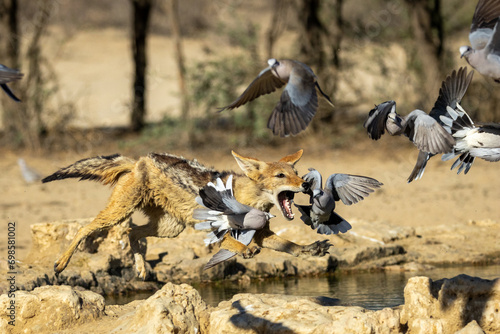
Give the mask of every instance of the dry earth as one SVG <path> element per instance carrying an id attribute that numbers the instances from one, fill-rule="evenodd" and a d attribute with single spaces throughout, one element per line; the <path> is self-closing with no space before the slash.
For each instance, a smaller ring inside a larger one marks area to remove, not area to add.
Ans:
<path id="1" fill-rule="evenodd" d="M 467 175 L 459 174 L 449 170 L 451 162 L 441 162 L 437 157 L 430 161 L 424 177 L 420 180 L 407 184 L 406 179 L 413 166 L 417 151 L 413 148 L 405 145 L 400 149 L 384 140 L 380 143 L 367 140 L 361 144 L 355 144 L 349 149 L 322 149 L 310 144 L 305 149 L 303 157 L 297 165 L 300 174 L 306 173 L 308 167 L 314 167 L 325 175 L 338 172 L 371 176 L 384 183 L 383 187 L 363 201 L 353 206 L 338 205 L 337 212 L 348 220 L 385 223 L 395 226 L 407 226 L 415 228 L 417 236 L 431 229 L 436 234 L 436 228 L 442 225 L 445 232 L 451 227 L 473 221 L 488 221 L 498 223 L 498 200 L 500 193 L 497 177 L 499 164 L 477 161 Z M 67 180 L 44 184 L 27 184 L 23 179 L 16 161 L 20 154 L 4 151 L 0 167 L 2 171 L 0 200 L 1 216 L 0 235 L 6 236 L 7 222 L 16 221 L 16 239 L 19 259 L 24 259 L 29 250 L 31 240 L 29 224 L 67 219 L 94 217 L 105 205 L 111 189 L 94 182 Z M 49 156 L 24 156 L 28 164 L 45 176 L 58 169 L 86 156 L 74 154 L 53 154 Z M 204 150 L 197 151 L 170 151 L 192 158 L 217 168 L 239 170 L 229 151 Z M 277 159 L 301 147 L 264 148 L 235 148 L 239 153 L 270 161 Z M 293 226 L 302 223 L 298 217 L 289 223 L 279 218 L 272 220 L 272 230 L 284 230 L 284 237 L 319 238 L 312 229 L 307 236 L 293 236 Z M 500 250 L 498 240 L 490 244 L 480 244 L 486 252 Z M 116 153 L 116 148 L 96 149 L 87 155 Z M 6 256 L 6 242 L 0 242 L 0 258 Z M 296 203 L 304 203 L 308 200 L 303 194 L 295 198 Z M 406 143 L 404 138 L 387 138 L 394 142 Z M 141 214 L 136 214 L 133 219 L 139 223 L 144 220 Z M 438 239 L 449 235 L 431 235 Z M 491 233 L 498 233 L 496 226 Z"/>

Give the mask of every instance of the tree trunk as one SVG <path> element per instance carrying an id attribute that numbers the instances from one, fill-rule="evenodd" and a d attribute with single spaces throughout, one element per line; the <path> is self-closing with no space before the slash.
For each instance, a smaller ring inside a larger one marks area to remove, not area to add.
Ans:
<path id="1" fill-rule="evenodd" d="M 331 29 L 328 35 L 330 37 L 327 44 L 331 45 L 331 59 L 330 63 L 331 65 L 319 78 L 324 89 L 331 94 L 330 96 L 335 102 L 335 94 L 337 90 L 339 81 L 338 78 L 341 67 L 341 57 L 340 53 L 344 27 L 343 12 L 342 12 L 344 0 L 335 0 L 331 5 L 330 11 L 333 13 L 333 24 L 330 25 Z M 335 109 L 328 105 L 327 107 L 322 110 L 319 124 L 330 124 L 334 123 Z"/>
<path id="2" fill-rule="evenodd" d="M 344 26 L 342 9 L 344 0 L 336 0 L 334 6 L 334 11 L 335 15 L 334 24 L 335 32 L 334 30 L 332 41 L 333 41 L 332 46 L 332 64 L 337 72 L 340 68 L 341 63 L 340 56 L 340 52 L 343 33 L 343 26 Z"/>
<path id="3" fill-rule="evenodd" d="M 179 89 L 181 98 L 181 116 L 183 121 L 187 121 L 189 117 L 189 104 L 188 95 L 186 87 L 186 71 L 183 51 L 182 46 L 182 40 L 180 28 L 179 15 L 178 4 L 178 0 L 168 0 L 169 6 L 168 11 L 170 23 L 171 23 L 172 33 L 175 45 L 175 52 L 178 70 Z"/>
<path id="4" fill-rule="evenodd" d="M 300 49 L 301 54 L 308 65 L 315 69 L 316 74 L 320 74 L 325 67 L 325 53 L 323 47 L 323 40 L 322 42 L 323 35 L 327 35 L 327 32 L 321 23 L 319 17 L 319 11 L 321 6 L 320 0 L 301 0 L 301 4 L 297 8 L 298 20 L 301 26 Z"/>
<path id="5" fill-rule="evenodd" d="M 147 38 L 151 5 L 151 0 L 132 0 L 133 14 L 132 18 L 133 22 L 133 29 L 132 48 L 134 63 L 134 72 L 133 95 L 131 119 L 131 127 L 132 131 L 137 132 L 141 130 L 145 125 L 146 105 L 146 79 L 147 57 Z"/>
<path id="6" fill-rule="evenodd" d="M 421 85 L 424 92 L 423 96 L 437 96 L 436 91 L 439 87 L 443 79 L 442 63 L 444 40 L 444 31 L 440 0 L 406 0 L 410 8 L 410 22 L 415 44 L 414 48 L 417 58 L 417 67 L 420 71 Z"/>
<path id="7" fill-rule="evenodd" d="M 279 36 L 283 32 L 285 23 L 286 22 L 287 8 L 286 0 L 273 0 L 273 13 L 269 28 L 267 32 L 267 54 L 268 58 L 274 58 L 273 51 L 274 53 L 274 45 L 276 41 Z"/>

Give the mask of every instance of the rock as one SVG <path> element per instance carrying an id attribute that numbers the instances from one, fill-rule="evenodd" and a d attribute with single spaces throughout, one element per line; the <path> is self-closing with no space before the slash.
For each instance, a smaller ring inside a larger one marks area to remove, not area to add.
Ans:
<path id="1" fill-rule="evenodd" d="M 388 224 L 385 222 L 371 222 L 354 219 L 349 220 L 353 228 L 347 233 L 347 238 L 352 239 L 364 239 L 373 243 L 384 244 L 404 239 L 415 236 L 415 229 L 407 226 L 396 226 Z"/>
<path id="2" fill-rule="evenodd" d="M 64 285 L 77 286 L 103 294 L 124 294 L 132 290 L 138 291 L 155 290 L 160 286 L 155 282 L 144 282 L 136 278 L 133 255 L 129 243 L 127 234 L 128 228 L 128 223 L 115 226 L 108 230 L 91 235 L 79 246 L 66 269 L 56 277 L 53 268 L 54 262 L 67 247 L 81 226 L 88 224 L 92 219 L 73 220 L 61 221 L 50 223 L 31 224 L 32 240 L 32 248 L 26 262 L 17 263 L 16 287 L 20 290 L 30 291 L 40 286 L 57 284 Z M 0 294 L 7 291 L 6 281 L 0 281 Z M 7 270 L 2 268 L 0 275 Z"/>
<path id="3" fill-rule="evenodd" d="M 16 305 L 15 326 L 8 325 L 9 318 L 8 307 L 10 300 L 6 294 L 0 296 L 0 333 L 35 333 L 39 334 L 65 331 L 69 333 L 163 333 L 204 333 L 208 332 L 209 309 L 197 291 L 187 284 L 177 285 L 169 283 L 146 300 L 132 302 L 126 305 L 117 305 L 105 306 L 103 297 L 91 291 L 79 291 L 67 286 L 47 286 L 37 288 L 31 292 L 17 291 L 15 298 Z"/>
<path id="4" fill-rule="evenodd" d="M 426 277 L 414 277 L 409 279 L 404 291 L 405 303 L 401 315 L 401 324 L 407 326 L 410 333 L 453 333 L 463 328 L 474 319 L 486 333 L 500 333 L 500 314 L 499 310 L 500 300 L 500 279 L 486 280 L 465 275 L 460 275 L 451 279 L 443 279 L 434 282 Z"/>
<path id="5" fill-rule="evenodd" d="M 168 283 L 160 290 L 137 306 L 133 315 L 126 315 L 118 319 L 114 326 L 113 333 L 194 333 L 207 333 L 209 314 L 208 307 L 199 294 L 194 288 L 186 284 L 176 285 Z"/>
<path id="6" fill-rule="evenodd" d="M 368 269 L 397 264 L 406 261 L 404 255 L 406 251 L 401 245 L 376 245 L 339 248 L 331 250 L 329 252 L 338 259 L 340 269 L 341 268 Z"/>
<path id="7" fill-rule="evenodd" d="M 89 223 L 92 219 L 85 219 L 36 224 L 32 225 L 33 247 L 25 263 L 18 263 L 18 276 L 16 282 L 19 289 L 29 291 L 39 286 L 56 284 L 78 286 L 103 294 L 126 294 L 132 292 L 157 290 L 163 283 L 202 282 L 227 279 L 238 280 L 244 276 L 252 279 L 259 278 L 297 276 L 310 276 L 332 272 L 339 268 L 344 271 L 357 270 L 401 270 L 405 271 L 428 268 L 420 264 L 489 263 L 495 259 L 497 250 L 493 249 L 485 252 L 480 243 L 493 244 L 500 236 L 500 224 L 492 221 L 482 221 L 417 228 L 391 226 L 383 222 L 368 222 L 352 218 L 353 229 L 344 234 L 329 236 L 320 236 L 303 223 L 293 224 L 286 222 L 276 228 L 276 233 L 289 240 L 301 244 L 309 244 L 320 239 L 328 238 L 334 246 L 329 249 L 330 255 L 322 257 L 294 257 L 287 254 L 266 249 L 252 259 L 244 259 L 238 256 L 208 270 L 202 269 L 219 247 L 206 247 L 203 240 L 207 234 L 189 227 L 177 238 L 147 238 L 146 266 L 148 270 L 147 281 L 138 280 L 135 273 L 134 262 L 127 235 L 129 222 L 114 227 L 109 230 L 94 234 L 81 244 L 65 270 L 56 278 L 53 269 L 53 263 L 67 247 L 80 227 Z M 0 293 L 7 291 L 7 283 L 0 280 Z M 6 266 L 0 266 L 0 275 L 7 272 Z"/>
<path id="8" fill-rule="evenodd" d="M 303 256 L 305 257 L 294 257 L 275 252 L 264 248 L 255 258 L 249 259 L 244 259 L 237 256 L 214 267 L 207 270 L 203 270 L 205 265 L 213 254 L 211 253 L 201 258 L 191 258 L 191 256 L 181 255 L 172 256 L 168 255 L 163 257 L 162 261 L 156 265 L 153 270 L 159 282 L 163 282 L 206 281 L 238 278 L 246 275 L 252 278 L 284 277 L 289 276 L 304 276 L 322 274 L 335 271 L 337 267 L 337 259 L 331 256 L 317 257 Z M 212 252 L 217 252 L 218 248 Z"/>
<path id="9" fill-rule="evenodd" d="M 129 222 L 117 225 L 109 229 L 92 234 L 83 241 L 73 255 L 67 269 L 86 267 L 86 269 L 95 272 L 100 271 L 109 272 L 126 267 L 132 267 L 134 263 L 133 255 L 130 248 L 128 237 Z M 93 220 L 91 219 L 80 219 L 34 224 L 31 225 L 32 241 L 32 248 L 28 257 L 31 263 L 38 264 L 47 264 L 53 266 L 53 264 L 67 248 L 80 228 Z"/>
<path id="10" fill-rule="evenodd" d="M 7 294 L 0 295 L 0 332 L 5 333 L 35 333 L 48 332 L 62 330 L 84 323 L 94 321 L 104 315 L 104 298 L 100 295 L 90 291 L 77 291 L 68 286 L 45 286 L 37 288 L 30 292 L 22 291 L 16 291 L 14 300 L 16 308 L 15 319 L 15 327 L 9 324 L 10 318 L 7 309 L 11 299 Z"/>
<path id="11" fill-rule="evenodd" d="M 337 333 L 400 333 L 399 310 L 387 309 L 379 311 L 372 311 L 359 307 L 349 307 L 337 306 L 338 300 L 325 297 L 319 297 L 315 298 L 267 294 L 237 294 L 229 301 L 221 302 L 218 307 L 210 313 L 210 324 L 208 333 L 220 334 L 255 333 Z"/>
<path id="12" fill-rule="evenodd" d="M 498 262 L 498 241 L 500 237 L 500 223 L 489 220 L 468 222 L 458 221 L 453 221 L 449 224 L 421 227 L 416 227 L 416 236 L 403 239 L 397 243 L 404 247 L 407 253 L 408 261 L 411 261 L 433 265 L 484 265 Z"/>
<path id="13" fill-rule="evenodd" d="M 485 333 L 478 324 L 475 320 L 473 320 L 466 326 L 462 329 L 454 333 L 457 334 L 483 334 Z"/>

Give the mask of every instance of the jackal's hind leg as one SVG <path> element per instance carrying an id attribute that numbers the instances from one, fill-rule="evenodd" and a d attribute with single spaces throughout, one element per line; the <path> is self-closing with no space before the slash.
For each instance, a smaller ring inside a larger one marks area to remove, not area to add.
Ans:
<path id="1" fill-rule="evenodd" d="M 148 223 L 147 225 L 135 226 L 130 230 L 129 235 L 129 240 L 132 251 L 134 255 L 135 268 L 137 273 L 137 275 L 140 279 L 145 280 L 147 275 L 147 272 L 145 262 L 145 258 L 147 247 L 147 245 L 142 244 L 138 241 L 146 236 L 150 236 Z"/>
<path id="2" fill-rule="evenodd" d="M 138 226 L 133 226 L 129 234 L 130 245 L 134 255 L 135 267 L 139 278 L 145 280 L 147 276 L 145 258 L 147 247 L 138 243 L 141 239 L 149 236 L 156 237 L 165 237 L 172 238 L 178 236 L 185 228 L 185 224 L 166 213 L 160 207 L 147 207 L 142 210 L 149 217 L 149 221 L 147 224 Z"/>
<path id="3" fill-rule="evenodd" d="M 96 231 L 100 231 L 121 223 L 130 217 L 134 211 L 140 199 L 138 189 L 134 187 L 133 178 L 130 174 L 123 177 L 127 179 L 117 184 L 111 196 L 108 204 L 106 208 L 100 212 L 92 222 L 80 228 L 67 250 L 62 255 L 54 264 L 54 269 L 57 275 L 66 268 L 73 254 L 81 242 L 87 237 Z"/>
<path id="4" fill-rule="evenodd" d="M 313 256 L 323 256 L 328 254 L 328 249 L 333 245 L 327 240 L 317 241 L 309 245 L 299 245 L 292 242 L 277 235 L 269 229 L 264 228 L 266 229 L 258 230 L 254 237 L 254 241 L 260 246 L 264 248 L 267 248 L 282 252 L 288 253 L 294 256 L 306 255 Z"/>
<path id="5" fill-rule="evenodd" d="M 228 250 L 232 252 L 240 255 L 246 259 L 254 257 L 256 254 L 260 253 L 260 248 L 256 246 L 247 246 L 238 241 L 232 237 L 227 233 L 223 238 L 222 243 L 221 241 L 220 248 Z"/>

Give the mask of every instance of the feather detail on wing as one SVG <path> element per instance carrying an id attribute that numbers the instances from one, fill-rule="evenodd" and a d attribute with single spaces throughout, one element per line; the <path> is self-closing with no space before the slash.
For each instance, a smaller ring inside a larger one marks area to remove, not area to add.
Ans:
<path id="1" fill-rule="evenodd" d="M 286 83 L 272 74 L 271 68 L 267 68 L 260 73 L 237 99 L 229 105 L 219 109 L 220 112 L 226 109 L 234 109 L 263 95 L 269 94 L 273 92 L 277 89 L 283 87 Z"/>
<path id="2" fill-rule="evenodd" d="M 386 127 L 386 123 L 388 116 L 391 111 L 395 111 L 396 106 L 396 102 L 391 100 L 392 101 L 387 101 L 375 106 L 369 113 L 368 117 L 364 123 L 363 126 L 367 131 L 370 138 L 374 140 L 378 140 L 385 133 Z"/>
<path id="3" fill-rule="evenodd" d="M 341 200 L 344 204 L 349 205 L 354 204 L 362 200 L 376 189 L 381 187 L 383 184 L 372 178 L 361 176 L 345 174 L 333 174 L 326 180 L 325 188 L 330 190 L 334 196 L 336 200 Z"/>
<path id="4" fill-rule="evenodd" d="M 311 121 L 315 114 L 318 107 L 318 99 L 315 89 L 308 100 L 296 99 L 293 100 L 289 94 L 289 90 L 285 89 L 282 94 L 280 100 L 269 117 L 267 127 L 272 130 L 274 135 L 278 135 L 282 137 L 286 137 L 292 135 L 296 135 L 305 129 Z"/>

